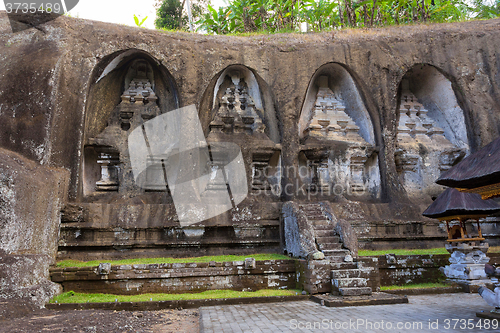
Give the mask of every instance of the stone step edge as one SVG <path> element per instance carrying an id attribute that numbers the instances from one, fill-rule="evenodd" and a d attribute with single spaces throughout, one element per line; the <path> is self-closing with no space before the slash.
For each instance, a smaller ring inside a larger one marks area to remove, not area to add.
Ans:
<path id="1" fill-rule="evenodd" d="M 46 309 L 59 311 L 64 310 L 84 310 L 93 309 L 123 311 L 153 311 L 167 309 L 175 309 L 180 308 L 184 309 L 197 308 L 206 306 L 233 305 L 286 302 L 295 301 L 305 301 L 310 299 L 311 295 L 294 295 L 290 296 L 280 296 L 258 297 L 227 298 L 215 299 L 202 299 L 184 300 L 162 301 L 134 302 L 118 302 L 96 303 L 49 303 L 45 305 Z"/>
<path id="2" fill-rule="evenodd" d="M 450 286 L 452 287 L 447 287 L 425 288 L 402 289 L 390 290 L 385 290 L 382 292 L 396 295 L 428 295 L 437 294 L 456 293 L 460 293 L 465 292 L 461 286 L 454 286 L 456 287 Z"/>
<path id="3" fill-rule="evenodd" d="M 336 301 L 330 301 L 322 299 L 313 295 L 311 296 L 311 300 L 319 304 L 323 305 L 327 307 L 338 307 L 359 306 L 380 305 L 401 304 L 405 304 L 409 303 L 407 296 L 396 295 L 392 295 L 396 297 L 386 299 L 388 298 L 377 298 L 377 294 L 384 294 L 382 293 L 375 293 L 371 295 L 370 299 L 356 299 L 355 297 L 345 296 L 337 296 L 338 300 Z"/>

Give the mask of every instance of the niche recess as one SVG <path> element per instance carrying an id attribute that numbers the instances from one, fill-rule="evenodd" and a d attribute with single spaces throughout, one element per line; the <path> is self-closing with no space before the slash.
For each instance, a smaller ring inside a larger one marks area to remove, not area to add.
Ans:
<path id="1" fill-rule="evenodd" d="M 469 153 L 469 144 L 467 128 L 463 110 L 460 106 L 451 83 L 439 70 L 432 66 L 423 64 L 415 66 L 404 75 L 399 90 L 399 100 L 397 116 L 398 121 L 397 134 L 396 165 L 401 180 L 410 196 L 414 197 L 423 195 L 428 198 L 437 196 L 442 191 L 442 187 L 434 183 L 441 173 L 449 169 Z"/>
<path id="2" fill-rule="evenodd" d="M 179 104 L 176 86 L 174 81 L 168 70 L 149 54 L 140 50 L 132 49 L 115 53 L 102 59 L 94 70 L 88 98 L 85 123 L 82 188 L 83 196 L 103 197 L 113 192 L 129 195 L 137 195 L 144 191 L 144 187 L 140 189 L 135 185 L 130 163 L 127 141 L 130 132 L 147 121 L 163 113 L 179 108 Z M 167 191 L 166 187 L 158 188 L 145 186 L 145 190 L 158 191 Z"/>
<path id="3" fill-rule="evenodd" d="M 317 71 L 311 80 L 302 109 L 298 127 L 299 133 L 303 148 L 299 157 L 299 164 L 302 170 L 307 169 L 308 173 L 300 172 L 299 176 L 308 189 L 310 193 L 331 196 L 345 196 L 353 199 L 360 198 L 378 199 L 380 195 L 380 175 L 378 159 L 378 152 L 372 120 L 354 80 L 350 73 L 340 64 L 331 63 L 323 66 Z"/>
<path id="4" fill-rule="evenodd" d="M 281 182 L 280 167 L 281 163 L 280 150 L 281 152 L 279 128 L 272 95 L 268 86 L 262 78 L 251 69 L 242 65 L 231 65 L 215 76 L 206 91 L 200 105 L 200 116 L 205 134 L 208 142 L 233 142 L 238 144 L 242 149 L 247 166 L 247 179 L 251 179 L 249 186 L 249 190 L 266 192 L 273 195 L 279 193 Z"/>

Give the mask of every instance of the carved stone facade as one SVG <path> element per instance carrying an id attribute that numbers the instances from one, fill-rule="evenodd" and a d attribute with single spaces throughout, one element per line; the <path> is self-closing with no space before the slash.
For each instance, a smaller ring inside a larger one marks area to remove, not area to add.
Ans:
<path id="1" fill-rule="evenodd" d="M 141 190 L 134 182 L 129 155 L 128 136 L 136 128 L 142 126 L 146 122 L 161 114 L 158 104 L 158 98 L 154 90 L 155 86 L 153 72 L 151 66 L 146 60 L 138 59 L 133 62 L 128 70 L 123 83 L 124 90 L 120 97 L 121 101 L 113 110 L 108 120 L 105 129 L 98 135 L 88 139 L 85 150 L 92 153 L 85 155 L 87 168 L 93 168 L 92 164 L 100 166 L 100 179 L 87 179 L 90 190 L 87 194 L 97 193 L 105 191 L 118 191 L 124 193 L 140 192 L 144 190 L 159 191 L 164 191 L 168 189 L 166 185 L 158 186 L 158 177 L 163 179 L 164 175 L 160 157 L 151 155 L 148 159 L 149 166 L 145 175 L 146 181 Z M 97 156 L 96 160 L 89 161 L 91 155 Z"/>
<path id="2" fill-rule="evenodd" d="M 459 147 L 446 138 L 445 132 L 437 121 L 428 116 L 428 111 L 410 90 L 408 80 L 403 80 L 402 85 L 401 100 L 398 111 L 399 117 L 397 131 L 397 147 L 395 155 L 397 170 L 406 189 L 411 196 L 420 195 L 428 190 L 439 193 L 440 189 L 435 186 L 434 182 L 442 172 L 447 170 L 465 156 L 466 149 Z"/>
<path id="3" fill-rule="evenodd" d="M 324 75 L 317 77 L 317 84 L 318 88 L 307 125 L 303 131 L 305 147 L 303 151 L 306 157 L 310 175 L 308 187 L 309 193 L 320 194 L 328 196 L 351 195 L 363 195 L 370 191 L 369 186 L 373 187 L 369 179 L 373 172 L 367 169 L 375 168 L 378 173 L 378 167 L 376 149 L 373 144 L 367 142 L 360 134 L 360 128 L 355 121 L 346 111 L 346 106 L 340 94 L 335 94 L 329 86 L 329 76 Z M 353 114 L 359 110 L 351 110 Z M 380 178 L 377 173 L 374 178 Z M 318 149 L 318 145 L 323 147 Z"/>
<path id="4" fill-rule="evenodd" d="M 281 147 L 279 143 L 273 141 L 270 137 L 277 129 L 270 128 L 265 124 L 269 122 L 269 106 L 266 107 L 261 91 L 263 90 L 258 83 L 253 73 L 248 68 L 236 66 L 225 71 L 219 79 L 221 83 L 214 93 L 215 98 L 212 119 L 209 126 L 208 142 L 233 142 L 238 144 L 248 153 L 244 152 L 248 167 L 248 175 L 250 180 L 250 190 L 262 192 L 276 197 L 273 193 L 279 195 L 281 183 L 279 168 Z"/>
<path id="5" fill-rule="evenodd" d="M 243 79 L 236 76 L 232 78 L 235 83 L 232 87 L 227 88 L 221 99 L 219 108 L 213 120 L 210 124 L 210 131 L 217 133 L 243 133 L 247 134 L 264 133 L 265 127 L 258 113 L 263 114 L 263 110 L 256 110 L 253 98 L 248 94 L 248 90 Z"/>

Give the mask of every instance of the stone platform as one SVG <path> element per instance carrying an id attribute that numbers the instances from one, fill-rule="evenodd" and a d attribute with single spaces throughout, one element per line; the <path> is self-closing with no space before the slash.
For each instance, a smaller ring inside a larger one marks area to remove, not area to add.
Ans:
<path id="1" fill-rule="evenodd" d="M 399 304 L 405 304 L 409 302 L 407 296 L 397 295 L 380 292 L 375 292 L 370 295 L 350 296 L 339 296 L 328 294 L 320 294 L 311 296 L 311 300 L 319 304 L 323 305 L 327 307 L 336 307 L 359 306 L 376 305 Z"/>
<path id="2" fill-rule="evenodd" d="M 175 293 L 198 292 L 209 290 L 226 289 L 244 291 L 253 291 L 263 289 L 294 289 L 296 285 L 295 260 L 268 260 L 266 261 L 254 261 L 249 263 L 245 261 L 198 263 L 178 263 L 127 265 L 118 265 L 102 264 L 98 266 L 77 268 L 53 268 L 50 272 L 52 281 L 59 283 L 63 286 L 64 291 L 71 291 L 89 293 L 109 293 L 127 295 L 147 293 Z"/>

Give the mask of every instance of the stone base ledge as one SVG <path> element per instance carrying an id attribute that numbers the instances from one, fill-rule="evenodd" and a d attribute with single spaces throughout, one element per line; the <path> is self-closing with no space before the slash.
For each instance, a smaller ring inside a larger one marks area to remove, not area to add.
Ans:
<path id="1" fill-rule="evenodd" d="M 46 308 L 52 310 L 83 310 L 94 309 L 120 311 L 154 311 L 159 310 L 184 308 L 182 309 L 197 308 L 207 306 L 234 305 L 265 303 L 272 303 L 294 301 L 304 301 L 309 300 L 310 295 L 298 295 L 294 296 L 281 296 L 259 297 L 232 298 L 212 299 L 179 300 L 171 301 L 143 302 L 125 302 L 103 303 L 67 303 L 63 304 L 57 303 L 46 304 Z"/>
<path id="2" fill-rule="evenodd" d="M 335 296 L 330 294 L 316 295 L 311 296 L 311 300 L 319 304 L 329 307 L 339 307 L 356 306 L 377 305 L 400 304 L 404 304 L 408 303 L 408 298 L 405 296 L 395 295 L 382 292 L 375 292 L 368 296 Z"/>

